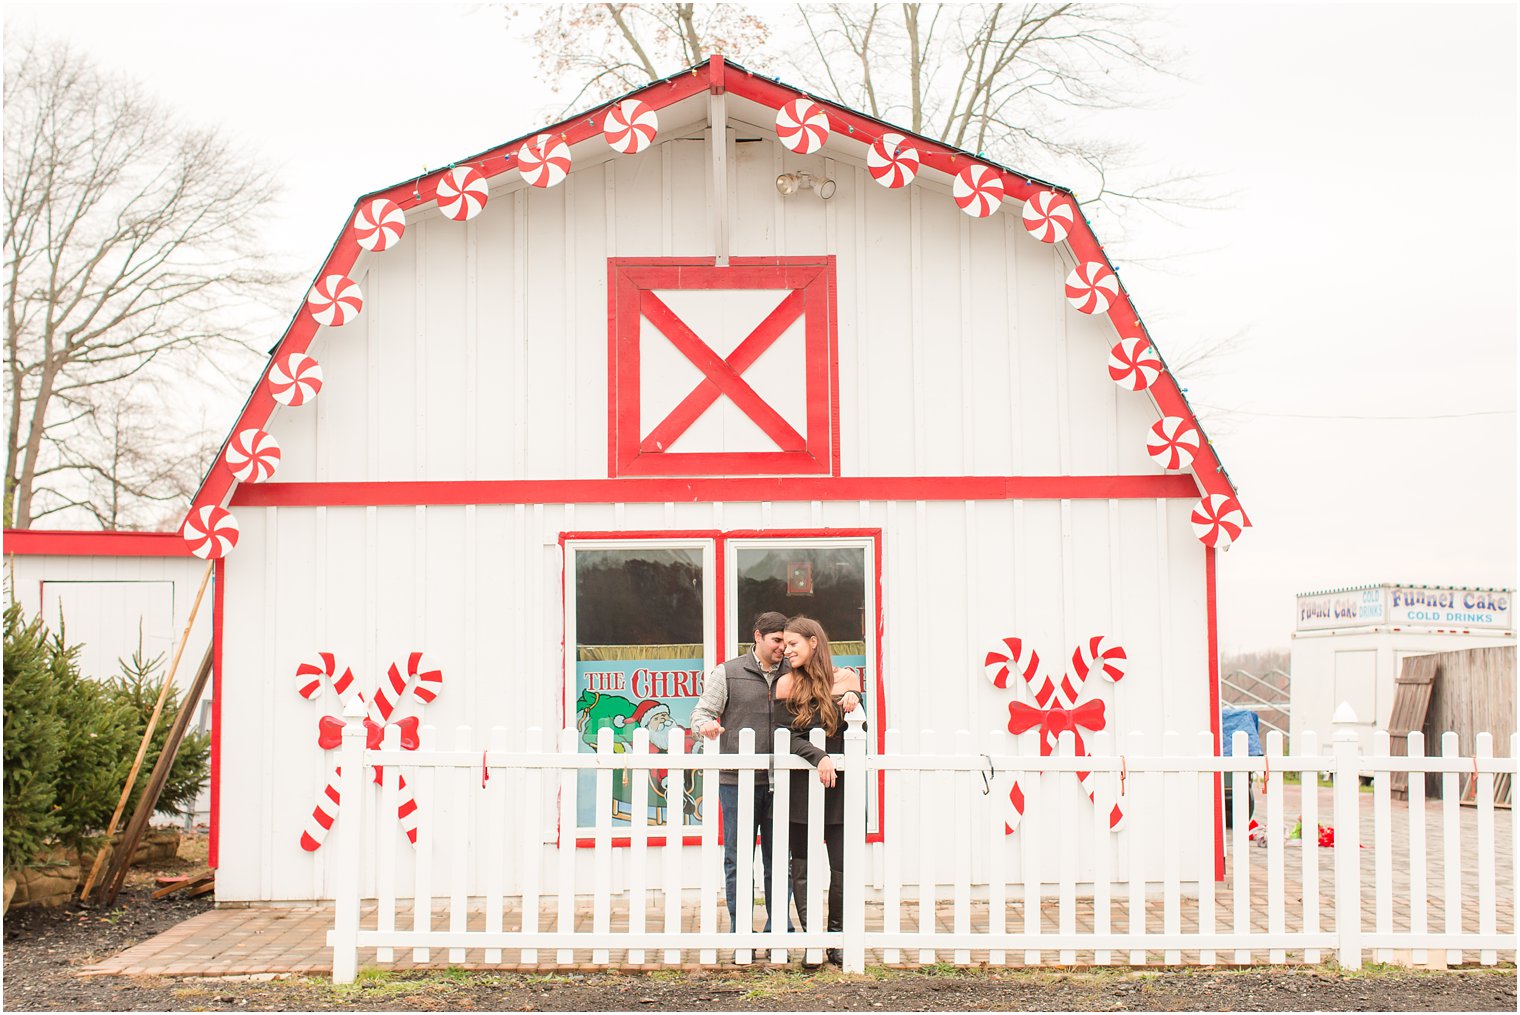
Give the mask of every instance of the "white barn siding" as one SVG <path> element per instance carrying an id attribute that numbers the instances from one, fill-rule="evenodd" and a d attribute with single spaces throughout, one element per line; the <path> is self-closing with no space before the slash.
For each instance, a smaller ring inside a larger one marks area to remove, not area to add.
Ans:
<path id="1" fill-rule="evenodd" d="M 324 896 L 333 851 L 304 854 L 297 843 L 330 761 L 316 745 L 316 719 L 324 710 L 295 694 L 294 668 L 320 651 L 334 651 L 368 689 L 392 660 L 419 649 L 446 674 L 443 692 L 423 713 L 447 746 L 459 724 L 476 728 L 472 748 L 485 748 L 490 726 L 507 726 L 511 745 L 521 745 L 526 728 L 561 726 L 564 690 L 561 531 L 580 528 L 681 529 L 812 526 L 819 508 L 804 502 L 677 504 L 242 509 L 240 551 L 228 558 L 222 695 L 223 737 L 220 899 L 304 899 Z M 1030 638 L 1053 675 L 1082 635 L 1111 634 L 1130 652 L 1128 676 L 1108 693 L 1110 730 L 1175 730 L 1191 736 L 1208 727 L 1203 551 L 1186 526 L 1186 502 L 1021 502 L 876 502 L 821 505 L 825 524 L 883 528 L 884 700 L 888 726 L 903 729 L 906 750 L 918 750 L 920 729 L 971 731 L 976 750 L 1006 750 L 1012 739 L 1001 729 L 1007 698 L 981 677 L 982 654 L 1002 635 Z M 1074 807 L 1079 818 L 1091 810 L 1049 792 L 1025 828 L 1042 851 L 1048 875 L 1068 840 L 1050 808 Z M 555 838 L 553 792 L 541 801 L 543 838 Z M 926 805 L 912 820 L 949 828 L 950 815 Z M 1131 820 L 1144 827 L 1143 789 L 1132 782 Z M 438 853 L 435 887 L 449 885 L 447 853 Z M 470 890 L 481 891 L 487 858 L 477 857 Z M 1005 784 L 992 797 L 975 796 L 975 806 L 1002 807 Z M 904 870 L 915 877 L 918 845 L 910 840 Z M 977 837 L 975 864 L 985 871 L 985 837 Z M 1021 751 L 1038 753 L 1036 736 L 1025 734 Z M 694 887 L 700 869 L 692 849 L 688 867 Z M 520 864 L 507 857 L 508 883 Z"/>
<path id="2" fill-rule="evenodd" d="M 469 224 L 447 221 L 429 207 L 412 214 L 400 245 L 381 254 L 363 254 L 353 273 L 365 293 L 365 312 L 344 327 L 320 329 L 311 349 L 327 378 L 316 408 L 276 408 L 270 427 L 285 449 L 280 482 L 599 478 L 607 477 L 607 258 L 712 255 L 706 201 L 708 147 L 698 139 L 672 139 L 641 155 L 580 169 L 548 192 L 497 179 L 487 208 Z M 732 144 L 732 256 L 837 256 L 843 475 L 958 475 L 1159 474 L 1144 451 L 1146 430 L 1157 416 L 1147 395 L 1122 392 L 1108 380 L 1105 362 L 1115 337 L 1109 321 L 1075 312 L 1064 299 L 1065 255 L 1025 234 L 1014 202 L 989 221 L 971 220 L 930 180 L 889 192 L 847 161 L 795 155 L 766 138 Z M 776 172 L 798 170 L 833 176 L 839 191 L 827 202 L 806 191 L 782 199 L 773 188 Z"/>

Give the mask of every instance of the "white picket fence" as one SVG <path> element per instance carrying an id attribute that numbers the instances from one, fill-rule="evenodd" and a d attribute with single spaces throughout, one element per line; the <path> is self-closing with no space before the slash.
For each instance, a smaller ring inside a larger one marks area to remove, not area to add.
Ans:
<path id="1" fill-rule="evenodd" d="M 714 742 L 690 756 L 673 737 L 670 753 L 647 753 L 647 735 L 637 732 L 631 753 L 615 753 L 610 730 L 601 732 L 596 753 L 578 753 L 579 731 L 562 730 L 558 750 L 543 750 L 539 730 L 529 730 L 523 750 L 508 750 L 503 728 L 482 751 L 469 727 L 456 730 L 454 749 L 439 749 L 426 728 L 419 751 L 403 751 L 393 727 L 380 750 L 367 750 L 360 715 L 347 716 L 341 759 L 342 814 L 329 843 L 338 856 L 333 978 L 352 982 L 363 950 L 385 965 L 403 948 L 420 964 L 446 949 L 449 964 L 561 966 L 582 962 L 639 966 L 787 960 L 801 950 L 815 963 L 825 948 L 842 948 L 845 971 L 862 971 L 869 957 L 886 964 L 1145 963 L 1281 962 L 1335 956 L 1344 968 L 1359 968 L 1368 949 L 1381 962 L 1407 953 L 1417 964 L 1443 948 L 1452 964 L 1472 952 L 1486 965 L 1515 953 L 1517 814 L 1500 849 L 1492 787 L 1495 774 L 1516 772 L 1516 740 L 1505 758 L 1492 757 L 1491 737 L 1480 734 L 1474 757 L 1458 757 L 1455 734 L 1443 736 L 1441 757 L 1426 757 L 1419 733 L 1410 735 L 1408 756 L 1392 756 L 1384 733 L 1365 756 L 1349 721 L 1340 725 L 1327 755 L 1305 734 L 1295 754 L 1283 755 L 1281 734 L 1268 734 L 1265 757 L 1247 757 L 1241 732 L 1229 757 L 1214 757 L 1212 735 L 1164 735 L 1159 753 L 1135 736 L 1120 750 L 1100 738 L 1092 756 L 1073 757 L 1069 732 L 1054 757 L 977 753 L 964 731 L 946 748 L 925 732 L 916 753 L 903 753 L 899 732 L 888 730 L 882 753 L 872 753 L 859 722 L 852 722 L 837 764 L 846 777 L 845 929 L 824 931 L 827 860 L 822 841 L 822 787 L 809 777 L 808 925 L 790 933 L 778 918 L 771 932 L 729 930 L 724 903 L 718 809 L 710 792 L 698 824 L 685 824 L 681 806 L 666 808 L 663 824 L 650 823 L 646 806 L 652 772 L 665 770 L 672 786 L 694 769 L 714 788 L 720 769 L 738 772 L 741 828 L 749 825 L 756 772 L 808 769 L 779 730 L 775 755 L 753 753 L 753 733 L 744 733 L 739 754 L 718 754 Z M 1037 850 L 1022 850 L 1017 877 L 1010 876 L 1010 849 L 1002 810 L 983 796 L 1011 772 L 1022 773 L 1030 815 L 1048 806 L 1070 840 L 1091 845 L 1060 850 L 1053 872 L 1045 873 Z M 1428 851 L 1424 779 L 1411 776 L 1407 828 L 1396 828 L 1388 784 L 1391 772 L 1442 774 L 1441 849 Z M 1234 781 L 1229 876 L 1216 884 L 1213 842 L 1216 772 Z M 365 834 L 394 824 L 400 774 L 425 810 L 446 799 L 452 806 L 422 816 L 415 852 L 393 833 Z M 511 821 L 557 787 L 562 829 L 556 848 L 545 854 L 537 821 Z M 1247 838 L 1247 782 L 1265 775 L 1266 849 L 1254 850 Z M 1136 785 L 1148 786 L 1148 819 L 1111 832 L 1106 817 L 1114 799 L 1137 800 Z M 1284 774 L 1302 779 L 1302 840 L 1284 842 Z M 777 856 L 787 857 L 790 778 L 778 777 L 773 815 Z M 595 828 L 574 829 L 581 772 L 594 772 Z M 634 826 L 612 824 L 613 772 L 627 772 Z M 1464 775 L 1476 776 L 1476 841 L 1464 833 L 1458 784 Z M 867 798 L 884 781 L 881 843 L 866 846 Z M 384 766 L 378 808 L 369 826 L 363 818 L 373 766 Z M 754 892 L 738 891 L 736 927 L 755 927 Z M 768 872 L 767 899 L 786 898 L 787 864 Z M 1320 772 L 1334 780 L 1331 813 L 1320 814 L 1316 789 Z M 908 842 L 920 845 L 917 874 L 905 885 L 901 857 Z M 751 884 L 755 850 L 738 850 L 738 884 Z M 1371 796 L 1371 849 L 1361 843 L 1361 798 Z M 1464 910 L 1463 874 L 1476 877 L 1477 917 Z M 683 864 L 694 848 L 700 858 L 700 888 L 691 890 Z M 1314 829 L 1333 823 L 1335 846 L 1323 859 Z M 1093 772 L 1094 806 L 1081 796 L 1077 772 Z M 509 852 L 520 860 L 509 896 L 503 859 Z M 948 830 L 920 817 L 932 806 L 952 823 Z M 1475 853 L 1475 870 L 1464 872 L 1463 852 Z M 979 835 L 982 870 L 969 859 Z M 1148 880 L 1159 847 L 1161 878 Z M 1361 792 L 1362 775 L 1372 776 L 1372 794 Z"/>

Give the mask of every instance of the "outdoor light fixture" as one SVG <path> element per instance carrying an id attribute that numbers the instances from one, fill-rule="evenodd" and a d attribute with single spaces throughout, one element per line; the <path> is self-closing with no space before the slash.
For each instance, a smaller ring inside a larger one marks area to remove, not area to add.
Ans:
<path id="1" fill-rule="evenodd" d="M 821 199 L 827 200 L 833 196 L 836 188 L 836 182 L 829 178 L 816 179 L 808 172 L 780 174 L 776 179 L 776 187 L 779 194 L 789 196 L 801 189 L 813 189 Z"/>

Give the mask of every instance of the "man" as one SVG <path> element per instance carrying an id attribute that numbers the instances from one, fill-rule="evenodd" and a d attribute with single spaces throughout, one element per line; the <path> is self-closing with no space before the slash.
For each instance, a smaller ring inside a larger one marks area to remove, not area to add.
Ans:
<path id="1" fill-rule="evenodd" d="M 763 612 L 753 622 L 754 650 L 719 665 L 708 675 L 701 698 L 692 713 L 692 729 L 709 739 L 718 738 L 722 754 L 738 753 L 739 731 L 751 728 L 755 733 L 755 752 L 769 754 L 772 749 L 774 724 L 771 707 L 772 686 L 788 667 L 783 657 L 786 616 L 776 612 Z M 724 835 L 724 861 L 726 896 L 731 926 L 735 929 L 737 861 L 740 845 L 752 851 L 758 824 L 764 871 L 767 878 L 773 869 L 771 833 L 772 790 L 766 770 L 756 772 L 753 810 L 755 826 L 739 828 L 738 772 L 725 770 L 720 774 L 719 799 Z M 772 907 L 767 903 L 766 931 L 771 930 Z M 782 856 L 779 861 L 785 866 L 788 858 Z"/>

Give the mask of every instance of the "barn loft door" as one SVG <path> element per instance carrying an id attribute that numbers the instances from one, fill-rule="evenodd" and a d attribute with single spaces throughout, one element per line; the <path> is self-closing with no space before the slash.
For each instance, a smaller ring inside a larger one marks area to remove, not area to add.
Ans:
<path id="1" fill-rule="evenodd" d="M 837 389 L 832 261 L 828 259 L 737 259 L 727 268 L 706 263 L 615 259 L 610 262 L 609 475 L 771 475 L 838 474 Z"/>

